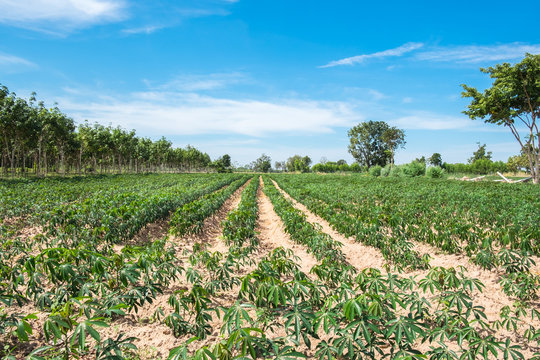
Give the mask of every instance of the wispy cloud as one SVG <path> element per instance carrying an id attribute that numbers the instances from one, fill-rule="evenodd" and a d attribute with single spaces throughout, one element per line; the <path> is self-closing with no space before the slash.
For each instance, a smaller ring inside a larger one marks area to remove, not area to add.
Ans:
<path id="1" fill-rule="evenodd" d="M 402 99 L 402 103 L 404 104 L 408 104 L 413 102 L 413 98 L 411 97 L 405 97 Z"/>
<path id="2" fill-rule="evenodd" d="M 127 6 L 124 0 L 27 0 L 23 1 L 9 0 L 0 0 L 0 22 L 12 26 L 53 33 L 63 32 L 86 27 L 93 24 L 117 21 L 124 19 L 126 15 L 125 11 Z"/>
<path id="3" fill-rule="evenodd" d="M 162 25 L 148 25 L 146 26 L 131 28 L 124 29 L 121 31 L 125 34 L 131 35 L 138 34 L 150 34 L 164 28 L 164 26 Z"/>
<path id="4" fill-rule="evenodd" d="M 157 86 L 152 86 L 148 81 L 147 84 L 151 89 L 174 91 L 191 92 L 203 91 L 221 89 L 233 85 L 246 82 L 248 79 L 247 75 L 239 72 L 232 72 L 230 73 L 218 73 L 199 75 L 179 75 L 168 82 Z"/>
<path id="5" fill-rule="evenodd" d="M 0 66 L 2 66 L 2 69 L 11 71 L 14 70 L 16 71 L 22 68 L 28 69 L 31 68 L 39 68 L 36 64 L 30 61 L 17 56 L 3 53 L 0 53 Z"/>
<path id="6" fill-rule="evenodd" d="M 185 135 L 206 134 L 235 134 L 262 137 L 273 134 L 312 134 L 333 132 L 335 127 L 350 125 L 363 120 L 350 104 L 341 102 L 290 100 L 262 101 L 247 99 L 233 100 L 185 93 L 161 91 L 147 91 L 110 99 L 105 99 L 90 103 L 73 101 L 68 99 L 58 99 L 60 106 L 79 120 L 86 119 L 103 123 L 110 123 L 128 128 L 134 128 L 142 133 L 151 134 Z"/>
<path id="7" fill-rule="evenodd" d="M 422 43 L 410 42 L 395 48 L 386 50 L 369 54 L 364 54 L 346 58 L 329 62 L 329 63 L 319 67 L 324 68 L 339 66 L 344 65 L 352 65 L 356 64 L 361 63 L 369 59 L 380 58 L 393 57 L 397 57 L 418 49 L 425 45 Z"/>
<path id="8" fill-rule="evenodd" d="M 396 48 L 370 54 L 365 54 L 334 61 L 319 67 L 323 68 L 347 65 L 352 65 L 362 63 L 369 59 L 377 58 L 398 57 L 414 52 L 415 53 L 408 58 L 419 61 L 440 62 L 471 63 L 493 62 L 518 59 L 523 57 L 525 53 L 540 54 L 540 44 L 526 44 L 517 42 L 508 44 L 486 45 L 446 46 L 430 46 L 423 43 L 416 43 L 410 42 Z M 393 70 L 398 66 L 394 65 L 388 65 L 387 70 Z"/>
<path id="9" fill-rule="evenodd" d="M 8 54 L 2 53 L 0 53 L 0 65 L 5 66 L 17 66 L 32 67 L 36 67 L 38 66 L 34 63 L 30 61 L 20 57 Z"/>
<path id="10" fill-rule="evenodd" d="M 494 45 L 488 46 L 478 46 L 474 45 L 466 46 L 442 47 L 437 47 L 431 50 L 420 52 L 415 56 L 419 60 L 429 61 L 450 62 L 473 63 L 497 61 L 510 60 L 521 58 L 527 53 L 531 53 L 536 54 L 540 53 L 540 44 L 526 44 L 516 43 Z"/>
<path id="11" fill-rule="evenodd" d="M 404 116 L 398 117 L 391 121 L 392 125 L 395 125 L 401 128 L 413 130 L 456 130 L 469 129 L 478 130 L 479 122 L 474 122 L 465 116 L 452 116 L 439 114 L 426 111 L 416 111 Z"/>

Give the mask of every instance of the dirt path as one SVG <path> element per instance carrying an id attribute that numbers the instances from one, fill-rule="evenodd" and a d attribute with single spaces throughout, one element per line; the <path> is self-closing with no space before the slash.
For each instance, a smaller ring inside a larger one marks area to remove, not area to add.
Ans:
<path id="1" fill-rule="evenodd" d="M 287 249 L 291 249 L 300 259 L 299 263 L 301 270 L 308 275 L 312 267 L 318 263 L 314 256 L 308 253 L 303 245 L 297 244 L 290 239 L 289 235 L 285 232 L 285 228 L 281 219 L 275 212 L 272 204 L 270 200 L 264 193 L 262 189 L 264 185 L 261 177 L 260 186 L 258 190 L 259 218 L 257 230 L 259 234 L 259 238 L 262 245 L 270 249 L 274 249 L 280 246 Z"/>
<path id="2" fill-rule="evenodd" d="M 382 269 L 386 261 L 378 249 L 361 244 L 351 237 L 347 237 L 334 230 L 327 221 L 313 213 L 304 205 L 298 202 L 282 189 L 279 186 L 273 179 L 272 181 L 276 187 L 284 197 L 288 199 L 293 203 L 294 207 L 303 212 L 307 216 L 307 221 L 313 224 L 316 223 L 322 227 L 322 231 L 329 235 L 335 240 L 341 242 L 343 245 L 342 250 L 348 262 L 359 270 L 367 268 L 375 268 Z"/>

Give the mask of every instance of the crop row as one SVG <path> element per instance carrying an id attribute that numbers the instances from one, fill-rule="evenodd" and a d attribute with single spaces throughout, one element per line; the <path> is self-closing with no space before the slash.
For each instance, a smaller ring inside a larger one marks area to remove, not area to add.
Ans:
<path id="1" fill-rule="evenodd" d="M 336 230 L 345 235 L 354 237 L 358 241 L 380 249 L 385 259 L 393 263 L 402 267 L 423 268 L 427 267 L 429 259 L 425 256 L 423 257 L 416 251 L 412 248 L 412 244 L 404 238 L 396 235 L 394 232 L 387 230 L 384 222 L 380 221 L 379 215 L 376 211 L 370 212 L 363 207 L 358 207 L 364 212 L 355 211 L 338 200 L 332 200 L 325 196 L 325 199 L 328 203 L 321 200 L 318 196 L 322 194 L 323 190 L 308 192 L 304 190 L 299 190 L 288 183 L 286 177 L 276 177 L 280 186 L 298 201 L 307 206 L 309 210 L 320 216 L 329 222 Z"/>
<path id="2" fill-rule="evenodd" d="M 247 181 L 247 176 L 234 181 L 228 186 L 219 190 L 205 195 L 200 198 L 188 203 L 177 209 L 171 218 L 170 223 L 170 232 L 175 235 L 182 236 L 188 234 L 195 234 L 200 233 L 203 229 L 204 220 L 222 206 L 225 201 L 241 186 Z"/>
<path id="3" fill-rule="evenodd" d="M 487 321 L 484 309 L 473 302 L 473 293 L 482 291 L 484 285 L 476 279 L 467 277 L 461 269 L 432 268 L 422 279 L 406 278 L 391 273 L 384 275 L 376 269 L 366 269 L 360 272 L 346 265 L 341 256 L 332 261 L 337 249 L 331 246 L 327 253 L 317 251 L 323 262 L 312 269 L 315 279 L 302 272 L 292 251 L 279 248 L 273 250 L 259 261 L 256 268 L 238 279 L 240 283 L 236 302 L 227 307 L 213 307 L 212 297 L 221 293 L 209 291 L 211 281 L 237 278 L 233 273 L 223 272 L 222 266 L 226 263 L 234 269 L 236 260 L 229 257 L 217 267 L 214 260 L 215 255 L 196 248 L 191 265 L 203 264 L 208 276 L 191 277 L 193 284 L 192 291 L 179 293 L 172 302 L 182 313 L 181 319 L 186 320 L 187 314 L 195 314 L 176 329 L 207 329 L 194 335 L 204 337 L 212 331 L 207 325 L 216 315 L 219 319 L 221 336 L 216 342 L 193 349 L 193 339 L 170 351 L 169 360 L 191 359 L 260 358 L 293 359 L 297 358 L 338 359 L 382 358 L 403 359 L 487 359 L 492 358 L 523 359 L 522 347 L 507 339 L 497 338 L 494 334 L 499 328 L 513 329 L 539 317 L 537 312 L 516 308 L 503 308 L 500 319 L 493 322 Z M 291 236 L 300 233 L 312 241 L 320 241 L 317 227 L 309 223 L 266 179 L 264 191 L 271 199 Z M 524 334 L 527 339 L 537 343 L 540 333 L 531 325 Z M 304 240 L 306 248 L 318 245 Z M 529 358 L 538 359 L 540 354 L 534 354 Z M 187 333 L 177 332 L 178 337 Z"/>
<path id="4" fill-rule="evenodd" d="M 122 337 L 101 341 L 98 328 L 109 324 L 114 319 L 154 301 L 157 296 L 165 291 L 184 271 L 178 258 L 176 249 L 165 239 L 156 240 L 138 246 L 126 245 L 120 250 L 113 251 L 109 246 L 104 246 L 107 242 L 125 240 L 149 222 L 165 216 L 173 209 L 213 191 L 222 192 L 246 181 L 246 177 L 222 175 L 205 177 L 196 182 L 191 175 L 183 182 L 177 177 L 177 186 L 162 186 L 160 191 L 143 191 L 128 194 L 124 193 L 107 198 L 96 194 L 89 196 L 83 201 L 87 206 L 74 203 L 66 205 L 64 211 L 58 211 L 56 226 L 48 224 L 55 237 L 70 241 L 58 241 L 58 245 L 50 246 L 53 242 L 49 234 L 26 240 L 33 242 L 23 247 L 12 247 L 12 252 L 2 251 L 0 259 L 0 301 L 9 309 L 0 311 L 0 333 L 16 335 L 19 341 L 27 341 L 33 330 L 29 322 L 36 316 L 23 313 L 22 307 L 29 305 L 46 317 L 41 329 L 49 345 L 39 349 L 29 358 L 36 359 L 43 353 L 56 353 L 67 359 L 70 355 L 87 354 L 89 350 L 89 339 L 97 340 L 96 357 L 109 359 L 119 346 L 125 349 L 131 348 L 131 340 Z M 111 228 L 96 236 L 96 232 L 76 232 L 79 225 L 82 229 L 91 229 L 93 224 L 88 220 L 100 218 L 100 229 L 107 225 Z M 40 250 L 36 243 L 46 241 L 49 246 Z"/>

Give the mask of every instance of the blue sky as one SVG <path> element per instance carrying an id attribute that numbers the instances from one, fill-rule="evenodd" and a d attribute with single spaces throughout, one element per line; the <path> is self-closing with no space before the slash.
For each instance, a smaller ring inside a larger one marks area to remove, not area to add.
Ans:
<path id="1" fill-rule="evenodd" d="M 383 120 L 406 131 L 407 146 L 396 154 L 398 164 L 439 151 L 446 162 L 465 162 L 476 148 L 476 142 L 486 143 L 496 160 L 504 160 L 520 151 L 509 130 L 471 120 L 461 113 L 469 102 L 460 96 L 462 83 L 485 89 L 491 80 L 478 69 L 502 62 L 518 62 L 526 52 L 540 54 L 540 33 L 538 29 L 540 2 L 531 0 L 514 7 L 505 1 L 455 1 L 446 3 L 429 1 L 338 1 L 224 0 L 175 1 L 91 0 L 0 0 L 0 82 L 25 98 L 33 91 L 50 106 L 56 101 L 60 108 L 77 121 L 88 120 L 137 130 L 138 135 L 156 138 L 164 135 L 177 146 L 193 145 L 215 157 L 228 152 L 238 164 L 248 163 L 264 152 L 279 162 L 294 154 L 309 155 L 316 163 L 323 156 L 329 160 L 352 159 L 347 150 L 347 130 L 363 120 Z"/>

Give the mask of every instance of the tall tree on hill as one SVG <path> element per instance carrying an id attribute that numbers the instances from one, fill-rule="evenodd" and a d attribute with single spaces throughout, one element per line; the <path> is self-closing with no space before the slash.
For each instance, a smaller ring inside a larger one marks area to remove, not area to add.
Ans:
<path id="1" fill-rule="evenodd" d="M 540 132 L 537 122 L 540 112 L 540 55 L 527 54 L 521 62 L 514 65 L 507 63 L 499 64 L 493 67 L 479 69 L 484 73 L 488 74 L 494 81 L 491 87 L 487 89 L 482 93 L 475 88 L 463 84 L 462 96 L 472 98 L 465 113 L 472 119 L 482 119 L 487 123 L 502 125 L 509 128 L 513 135 L 519 143 L 523 152 L 527 155 L 533 183 L 538 184 L 540 180 Z"/>

